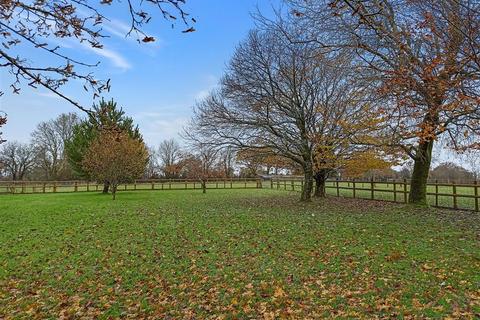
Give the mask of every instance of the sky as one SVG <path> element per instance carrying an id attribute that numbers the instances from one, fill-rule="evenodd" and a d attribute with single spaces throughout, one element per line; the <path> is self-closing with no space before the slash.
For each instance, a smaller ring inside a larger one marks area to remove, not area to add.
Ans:
<path id="1" fill-rule="evenodd" d="M 190 118 L 195 102 L 203 98 L 215 87 L 236 47 L 254 25 L 254 20 L 251 15 L 259 10 L 267 16 L 272 14 L 273 8 L 278 8 L 281 0 L 188 0 L 185 8 L 198 22 L 194 25 L 196 32 L 186 34 L 181 32 L 185 27 L 180 22 L 172 29 L 170 23 L 162 19 L 157 15 L 146 29 L 157 40 L 153 43 L 140 44 L 133 38 L 125 38 L 129 22 L 126 8 L 120 4 L 106 8 L 102 7 L 103 13 L 111 20 L 104 25 L 104 33 L 110 36 L 103 41 L 104 50 L 96 50 L 69 39 L 54 42 L 62 47 L 63 52 L 85 61 L 95 63 L 99 60 L 100 66 L 91 70 L 98 79 L 111 79 L 112 87 L 109 93 L 104 94 L 105 99 L 113 98 L 139 126 L 147 145 L 156 146 L 164 139 L 176 138 Z M 0 87 L 4 94 L 0 99 L 0 109 L 8 114 L 8 123 L 2 130 L 4 139 L 25 142 L 30 141 L 30 134 L 39 122 L 51 119 L 62 113 L 71 112 L 82 113 L 72 105 L 44 89 L 34 89 L 23 85 L 19 95 L 13 93 L 9 87 L 12 82 L 12 76 L 3 68 L 0 72 Z M 92 95 L 84 91 L 80 82 L 74 81 L 62 90 L 83 105 L 90 107 L 93 101 Z M 33 63 L 46 65 L 59 62 L 50 56 L 38 53 L 38 49 L 20 46 L 17 53 L 35 58 Z"/>
<path id="2" fill-rule="evenodd" d="M 104 46 L 102 50 L 94 49 L 70 39 L 52 40 L 52 44 L 61 46 L 62 52 L 85 62 L 93 63 L 100 62 L 99 66 L 88 71 L 93 72 L 98 79 L 111 79 L 112 90 L 104 95 L 105 99 L 114 99 L 139 126 L 147 145 L 155 147 L 164 139 L 175 138 L 181 142 L 180 134 L 191 117 L 193 106 L 213 89 L 221 78 L 226 66 L 236 47 L 246 36 L 255 23 L 251 15 L 259 11 L 266 16 L 272 16 L 273 11 L 281 7 L 281 0 L 188 0 L 185 8 L 198 22 L 194 25 L 196 32 L 186 34 L 181 32 L 186 27 L 179 22 L 172 30 L 171 25 L 157 14 L 145 30 L 157 40 L 153 43 L 139 44 L 134 37 L 126 38 L 129 20 L 128 11 L 124 2 L 119 1 L 113 6 L 101 7 L 102 12 L 111 20 L 103 24 L 104 34 L 110 36 L 103 41 Z M 40 121 L 46 121 L 66 112 L 82 113 L 72 105 L 44 89 L 35 89 L 23 85 L 19 95 L 13 93 L 9 88 L 13 78 L 4 68 L 0 68 L 0 87 L 4 95 L 0 97 L 0 110 L 8 113 L 8 123 L 2 130 L 4 139 L 11 141 L 29 142 L 31 133 Z M 80 82 L 73 81 L 62 90 L 68 96 L 88 107 L 94 102 L 90 93 L 85 93 Z M 50 55 L 43 55 L 36 49 L 21 45 L 18 50 L 19 54 L 33 58 L 32 64 L 47 65 L 57 65 L 58 60 L 53 59 Z M 453 153 L 438 149 L 436 153 L 436 163 L 447 161 L 460 162 Z"/>

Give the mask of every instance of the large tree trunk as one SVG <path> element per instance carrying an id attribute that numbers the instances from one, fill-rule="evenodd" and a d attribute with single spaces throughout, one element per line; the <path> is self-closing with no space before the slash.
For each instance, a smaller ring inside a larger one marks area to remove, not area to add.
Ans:
<path id="1" fill-rule="evenodd" d="M 323 169 L 322 169 L 317 172 L 316 172 L 314 177 L 315 181 L 315 191 L 314 196 L 320 198 L 325 198 L 326 196 L 326 187 L 325 189 L 326 184 L 327 174 L 327 170 Z"/>
<path id="2" fill-rule="evenodd" d="M 430 169 L 432 157 L 432 152 L 434 141 L 430 141 L 420 142 L 414 162 L 414 167 L 411 179 L 411 184 L 409 196 L 409 203 L 421 205 L 427 205 L 427 185 L 428 177 Z"/>
<path id="3" fill-rule="evenodd" d="M 301 197 L 301 201 L 311 201 L 311 196 L 313 188 L 313 168 L 311 163 L 306 163 L 304 166 L 304 183 Z"/>
<path id="4" fill-rule="evenodd" d="M 106 182 L 105 180 L 103 189 L 102 193 L 104 194 L 108 194 L 110 186 L 110 184 L 107 180 Z"/>

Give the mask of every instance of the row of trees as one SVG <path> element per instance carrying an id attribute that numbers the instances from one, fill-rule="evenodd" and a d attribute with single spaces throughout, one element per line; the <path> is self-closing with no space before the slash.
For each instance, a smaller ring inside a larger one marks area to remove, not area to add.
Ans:
<path id="1" fill-rule="evenodd" d="M 214 146 L 232 146 L 240 150 L 249 150 L 288 159 L 301 167 L 306 181 L 302 199 L 310 200 L 314 180 L 316 184 L 315 196 L 324 196 L 324 182 L 329 173 L 344 168 L 349 161 L 365 165 L 382 166 L 410 159 L 413 163 L 410 197 L 411 203 L 426 204 L 426 185 L 432 161 L 432 151 L 435 143 L 440 143 L 459 152 L 479 148 L 480 122 L 480 3 L 476 1 L 450 0 L 385 0 L 381 1 L 349 0 L 289 0 L 289 13 L 281 13 L 273 20 L 257 16 L 257 26 L 238 47 L 217 90 L 197 105 L 188 133 L 190 138 Z"/>
<path id="2" fill-rule="evenodd" d="M 0 156 L 4 174 L 8 175 L 12 180 L 20 180 L 24 179 L 28 176 L 33 179 L 46 180 L 69 179 L 73 177 L 72 171 L 70 170 L 65 153 L 65 144 L 72 136 L 74 126 L 78 124 L 80 120 L 75 113 L 61 114 L 57 119 L 39 123 L 31 135 L 31 143 L 21 143 L 14 141 L 7 142 L 2 145 Z"/>

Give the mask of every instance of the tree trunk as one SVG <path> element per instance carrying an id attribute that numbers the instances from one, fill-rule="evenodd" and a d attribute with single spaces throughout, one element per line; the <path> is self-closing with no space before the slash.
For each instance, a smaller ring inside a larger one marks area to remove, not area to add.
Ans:
<path id="1" fill-rule="evenodd" d="M 206 192 L 206 182 L 205 180 L 201 180 L 202 192 L 204 195 Z"/>
<path id="2" fill-rule="evenodd" d="M 419 143 L 418 150 L 416 156 L 414 160 L 414 167 L 411 179 L 411 183 L 409 197 L 409 203 L 420 205 L 427 205 L 427 184 L 429 172 L 431 164 L 432 157 L 433 141 L 427 141 Z"/>
<path id="3" fill-rule="evenodd" d="M 112 185 L 111 191 L 112 191 L 113 200 L 117 199 L 116 198 L 117 185 Z"/>
<path id="4" fill-rule="evenodd" d="M 306 202 L 311 201 L 311 195 L 313 188 L 313 171 L 312 164 L 307 162 L 304 166 L 304 183 L 301 197 L 301 201 L 305 201 Z"/>
<path id="5" fill-rule="evenodd" d="M 327 176 L 327 170 L 323 169 L 317 172 L 316 172 L 314 177 L 315 181 L 315 191 L 314 196 L 318 198 L 325 198 L 326 196 L 326 188 L 325 188 Z"/>
<path id="6" fill-rule="evenodd" d="M 104 194 L 108 194 L 110 186 L 110 183 L 106 181 L 105 180 L 103 189 L 102 193 Z"/>

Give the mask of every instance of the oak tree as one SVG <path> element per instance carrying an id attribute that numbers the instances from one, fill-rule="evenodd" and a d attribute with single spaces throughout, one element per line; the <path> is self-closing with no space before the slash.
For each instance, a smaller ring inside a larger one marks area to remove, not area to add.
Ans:
<path id="1" fill-rule="evenodd" d="M 441 140 L 455 150 L 479 148 L 480 122 L 479 84 L 480 80 L 479 58 L 480 54 L 480 2 L 459 0 L 309 0 L 303 1 L 291 0 L 299 24 L 310 26 L 310 40 L 324 50 L 353 49 L 357 56 L 355 62 L 359 77 L 374 83 L 377 105 L 376 110 L 384 120 L 380 130 L 382 138 L 375 141 L 368 140 L 369 144 L 401 149 L 414 161 L 409 202 L 426 205 L 426 184 L 432 160 L 432 150 L 435 143 Z"/>

